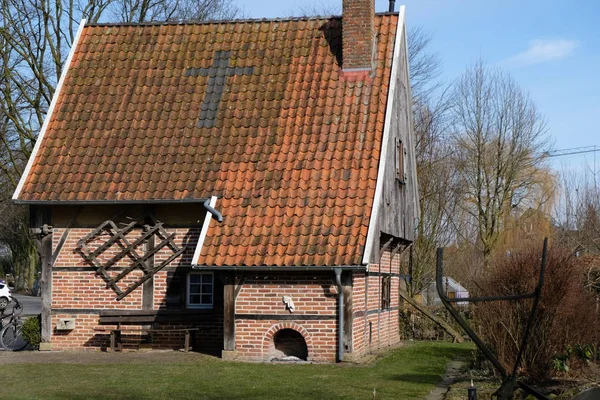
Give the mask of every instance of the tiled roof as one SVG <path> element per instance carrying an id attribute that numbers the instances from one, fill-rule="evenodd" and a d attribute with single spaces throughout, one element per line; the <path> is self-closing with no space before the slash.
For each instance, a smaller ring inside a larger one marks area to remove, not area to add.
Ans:
<path id="1" fill-rule="evenodd" d="M 149 25 L 95 25 L 84 28 L 36 158 L 17 200 L 24 201 L 134 201 L 203 199 L 218 196 L 216 207 L 226 217 L 223 223 L 212 222 L 204 245 L 200 262 L 207 265 L 356 265 L 361 263 L 375 190 L 397 20 L 395 13 L 376 16 L 377 43 L 377 66 L 374 79 L 341 79 L 341 19 L 309 19 Z"/>

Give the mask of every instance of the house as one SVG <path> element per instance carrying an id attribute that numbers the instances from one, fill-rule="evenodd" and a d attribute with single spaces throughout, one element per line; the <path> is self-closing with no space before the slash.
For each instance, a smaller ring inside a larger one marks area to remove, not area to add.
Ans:
<path id="1" fill-rule="evenodd" d="M 404 12 L 374 13 L 374 0 L 344 0 L 343 17 L 134 24 L 81 24 L 34 151 L 12 199 L 31 208 L 31 227 L 39 240 L 42 257 L 43 350 L 96 350 L 108 347 L 111 337 L 104 327 L 124 321 L 138 321 L 142 327 L 195 329 L 197 348 L 218 351 L 226 359 L 261 360 L 290 357 L 316 361 L 348 360 L 399 341 L 398 323 L 400 255 L 414 239 L 417 210 L 417 189 Z M 153 332 L 152 347 L 181 347 L 181 331 Z"/>
<path id="2" fill-rule="evenodd" d="M 469 298 L 469 291 L 452 277 L 444 276 L 442 279 L 443 292 L 450 298 Z M 442 303 L 438 293 L 436 282 L 434 281 L 429 284 L 422 294 L 423 299 L 425 304 L 438 306 L 443 304 Z M 458 306 L 467 306 L 468 302 L 458 302 Z"/>

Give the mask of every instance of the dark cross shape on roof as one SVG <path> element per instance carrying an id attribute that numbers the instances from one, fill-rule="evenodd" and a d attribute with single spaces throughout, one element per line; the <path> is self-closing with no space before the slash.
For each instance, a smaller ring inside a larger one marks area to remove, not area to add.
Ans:
<path id="1" fill-rule="evenodd" d="M 197 126 L 199 128 L 210 128 L 214 127 L 217 116 L 218 110 L 226 84 L 226 78 L 235 75 L 252 75 L 254 71 L 254 67 L 230 67 L 229 63 L 231 56 L 231 51 L 216 51 L 214 57 L 213 64 L 208 68 L 188 68 L 185 72 L 185 76 L 190 76 L 194 77 L 198 76 L 209 77 L 201 107 L 200 116 Z"/>

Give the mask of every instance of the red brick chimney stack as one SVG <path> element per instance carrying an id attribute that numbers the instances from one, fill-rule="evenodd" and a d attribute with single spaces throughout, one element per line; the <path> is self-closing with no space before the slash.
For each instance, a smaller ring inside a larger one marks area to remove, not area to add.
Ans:
<path id="1" fill-rule="evenodd" d="M 346 72 L 368 70 L 372 69 L 372 60 L 375 41 L 375 30 L 374 26 L 375 10 L 375 0 L 343 0 L 343 71 Z"/>

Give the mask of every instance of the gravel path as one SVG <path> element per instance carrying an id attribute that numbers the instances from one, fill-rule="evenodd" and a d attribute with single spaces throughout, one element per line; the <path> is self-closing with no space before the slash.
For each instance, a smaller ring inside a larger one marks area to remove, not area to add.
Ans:
<path id="1" fill-rule="evenodd" d="M 450 387 L 460 375 L 460 372 L 464 364 L 463 360 L 456 359 L 449 363 L 445 374 L 442 381 L 430 392 L 426 398 L 426 400 L 444 400 L 445 396 L 448 391 Z"/>

